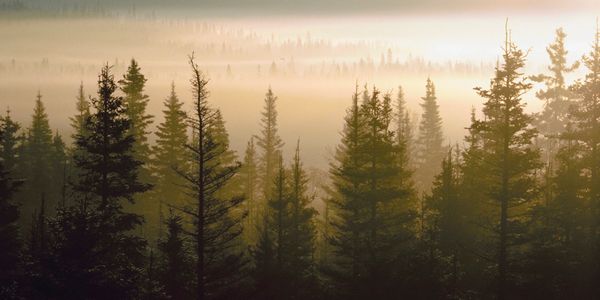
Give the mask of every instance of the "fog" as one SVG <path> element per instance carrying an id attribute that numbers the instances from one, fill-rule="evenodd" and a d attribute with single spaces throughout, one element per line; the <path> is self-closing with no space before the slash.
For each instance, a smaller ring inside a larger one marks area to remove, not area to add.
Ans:
<path id="1" fill-rule="evenodd" d="M 69 117 L 75 113 L 75 97 L 80 81 L 89 95 L 95 94 L 97 74 L 103 64 L 110 63 L 117 78 L 122 76 L 131 58 L 136 58 L 148 80 L 147 92 L 151 99 L 148 109 L 155 117 L 154 125 L 161 122 L 162 102 L 169 92 L 169 86 L 173 81 L 181 98 L 191 105 L 190 75 L 186 56 L 194 52 L 202 69 L 210 77 L 211 104 L 222 110 L 233 148 L 240 154 L 251 136 L 257 133 L 264 95 L 270 85 L 278 98 L 280 134 L 286 143 L 285 156 L 290 157 L 297 138 L 301 140 L 305 164 L 325 169 L 338 140 L 344 114 L 356 84 L 395 94 L 399 84 L 404 88 L 411 113 L 417 118 L 421 112 L 419 102 L 425 91 L 425 81 L 429 77 L 435 82 L 447 143 L 462 143 L 471 108 L 479 108 L 483 101 L 472 91 L 475 86 L 487 86 L 502 45 L 505 20 L 509 20 L 512 38 L 521 48 L 529 51 L 526 71 L 531 74 L 543 72 L 548 61 L 545 47 L 552 41 L 555 28 L 562 27 L 568 35 L 566 43 L 571 61 L 579 58 L 589 48 L 595 28 L 595 11 L 574 10 L 558 13 L 560 1 L 547 1 L 554 10 L 539 15 L 530 11 L 490 12 L 478 6 L 477 13 L 467 13 L 468 4 L 461 10 L 440 9 L 430 13 L 412 3 L 410 13 L 359 13 L 358 6 L 352 12 L 326 15 L 313 13 L 246 15 L 237 18 L 233 13 L 216 17 L 181 9 L 157 10 L 160 6 L 138 6 L 137 11 L 123 9 L 100 15 L 94 13 L 6 11 L 0 13 L 0 105 L 3 111 L 9 107 L 15 119 L 25 124 L 29 122 L 37 92 L 41 91 L 53 128 L 66 136 L 70 136 Z M 530 112 L 539 112 L 543 103 L 535 99 L 535 90 L 524 96 Z M 568 82 L 581 75 L 577 71 Z M 583 0 L 582 7 L 592 5 Z"/>

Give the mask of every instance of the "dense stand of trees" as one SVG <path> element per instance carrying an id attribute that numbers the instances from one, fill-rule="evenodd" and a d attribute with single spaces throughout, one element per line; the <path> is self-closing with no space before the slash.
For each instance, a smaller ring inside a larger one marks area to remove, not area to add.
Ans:
<path id="1" fill-rule="evenodd" d="M 210 98 L 209 81 L 190 55 L 192 106 L 186 108 L 172 86 L 155 133 L 149 131 L 154 118 L 145 111 L 150 99 L 144 92 L 146 80 L 140 65 L 133 59 L 122 80 L 116 82 L 109 64 L 100 69 L 95 97 L 88 97 L 80 84 L 75 101 L 76 113 L 71 119 L 73 143 L 66 145 L 59 133 L 52 130 L 40 91 L 37 95 L 30 124 L 18 124 L 8 111 L 0 117 L 0 298 L 5 299 L 414 299 L 514 299 L 565 298 L 590 299 L 600 297 L 600 107 L 600 32 L 596 33 L 591 51 L 582 58 L 585 77 L 568 84 L 564 75 L 581 66 L 566 61 L 565 33 L 560 28 L 547 51 L 550 59 L 549 74 L 524 75 L 525 54 L 506 36 L 502 54 L 488 88 L 475 88 L 484 105 L 480 115 L 471 111 L 471 123 L 463 143 L 445 145 L 434 83 L 427 79 L 419 127 L 413 129 L 401 86 L 396 93 L 356 85 L 345 117 L 340 141 L 331 162 L 322 198 L 311 187 L 311 177 L 302 162 L 300 140 L 290 160 L 285 160 L 277 123 L 277 97 L 270 87 L 266 94 L 259 132 L 250 138 L 242 158 L 230 149 L 224 116 Z M 536 95 L 546 105 L 540 114 L 527 114 L 522 96 L 533 88 L 533 81 L 545 85 Z"/>

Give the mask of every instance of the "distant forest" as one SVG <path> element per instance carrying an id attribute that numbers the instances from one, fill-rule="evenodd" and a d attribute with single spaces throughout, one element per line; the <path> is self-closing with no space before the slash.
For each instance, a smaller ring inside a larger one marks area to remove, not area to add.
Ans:
<path id="1" fill-rule="evenodd" d="M 12 119 L 10 109 L 0 116 L 0 299 L 567 299 L 600 299 L 600 35 L 599 28 L 591 42 L 591 50 L 578 61 L 567 61 L 566 33 L 557 28 L 554 41 L 546 48 L 549 60 L 545 74 L 524 74 L 527 53 L 512 42 L 509 29 L 488 86 L 473 88 L 483 104 L 480 112 L 473 111 L 464 144 L 445 144 L 434 80 L 425 81 L 419 122 L 408 112 L 402 87 L 385 92 L 361 82 L 348 92 L 348 105 L 339 143 L 334 152 L 326 175 L 311 172 L 303 165 L 302 140 L 283 141 L 278 132 L 277 91 L 266 89 L 258 133 L 248 137 L 246 150 L 240 156 L 230 148 L 225 116 L 211 100 L 209 78 L 199 66 L 197 54 L 188 55 L 189 81 L 176 83 L 192 89 L 193 105 L 186 108 L 173 83 L 160 117 L 147 113 L 150 98 L 145 92 L 147 81 L 141 63 L 132 58 L 121 75 L 108 62 L 98 70 L 94 96 L 87 96 L 86 87 L 74 85 L 76 114 L 71 117 L 72 136 L 69 141 L 50 126 L 42 92 L 38 91 L 30 123 L 22 124 Z M 522 97 L 536 83 L 544 87 L 535 94 L 544 104 L 542 112 L 528 115 Z M 564 78 L 579 68 L 586 75 L 569 84 Z M 283 143 L 293 143 L 296 149 L 291 157 L 283 157 Z M 393 66 L 394 60 L 383 55 L 381 66 Z"/>

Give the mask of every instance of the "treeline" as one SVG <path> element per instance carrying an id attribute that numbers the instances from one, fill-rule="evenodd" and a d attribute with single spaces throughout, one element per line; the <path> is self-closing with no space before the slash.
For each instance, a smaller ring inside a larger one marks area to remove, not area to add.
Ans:
<path id="1" fill-rule="evenodd" d="M 507 35 L 502 54 L 488 88 L 475 88 L 483 103 L 482 118 L 474 112 L 463 146 L 445 144 L 433 80 L 427 79 L 418 129 L 413 126 L 401 88 L 394 94 L 356 85 L 344 122 L 344 128 L 329 169 L 330 184 L 323 183 L 325 208 L 318 212 L 301 155 L 300 140 L 290 161 L 284 160 L 277 122 L 277 98 L 270 88 L 265 96 L 260 131 L 249 139 L 243 158 L 230 149 L 223 114 L 209 102 L 209 83 L 191 55 L 189 59 L 194 106 L 187 110 L 173 88 L 164 103 L 163 120 L 157 127 L 155 144 L 147 142 L 154 117 L 145 111 L 150 98 L 144 93 L 146 78 L 134 59 L 121 79 L 116 81 L 108 64 L 100 70 L 96 96 L 87 98 L 81 85 L 76 102 L 77 114 L 71 118 L 74 142 L 68 146 L 49 125 L 42 98 L 38 92 L 31 124 L 25 130 L 6 113 L 0 121 L 0 296 L 4 299 L 363 299 L 481 299 L 596 298 L 600 293 L 597 283 L 600 276 L 600 34 L 597 30 L 591 51 L 578 62 L 566 62 L 565 33 L 558 28 L 555 40 L 547 49 L 550 60 L 547 74 L 528 76 L 522 73 L 526 56 Z M 525 113 L 522 97 L 536 80 L 546 86 L 535 95 L 545 103 L 543 112 L 533 115 Z M 568 85 L 564 76 L 582 66 L 586 76 Z"/>

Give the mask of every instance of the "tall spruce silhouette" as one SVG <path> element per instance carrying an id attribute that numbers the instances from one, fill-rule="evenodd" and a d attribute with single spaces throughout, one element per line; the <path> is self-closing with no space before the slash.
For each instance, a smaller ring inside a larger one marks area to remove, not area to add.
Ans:
<path id="1" fill-rule="evenodd" d="M 521 72 L 525 62 L 525 54 L 512 42 L 508 29 L 506 29 L 506 37 L 503 49 L 502 62 L 496 69 L 494 78 L 491 80 L 489 89 L 476 88 L 477 93 L 485 100 L 483 110 L 485 119 L 476 121 L 472 126 L 481 136 L 483 148 L 480 159 L 485 163 L 484 172 L 480 176 L 488 176 L 487 184 L 478 188 L 485 188 L 496 209 L 493 216 L 492 228 L 496 228 L 493 235 L 497 250 L 495 259 L 496 279 L 497 284 L 496 295 L 497 299 L 505 299 L 514 296 L 515 283 L 511 269 L 512 262 L 516 260 L 519 253 L 511 250 L 517 243 L 517 237 L 522 231 L 520 224 L 526 221 L 517 211 L 531 204 L 535 198 L 536 186 L 535 172 L 541 167 L 538 151 L 533 149 L 532 143 L 538 132 L 531 126 L 533 118 L 523 111 L 525 103 L 520 97 L 532 87 Z"/>
<path id="2" fill-rule="evenodd" d="M 102 69 L 98 78 L 98 96 L 91 101 L 93 110 L 84 122 L 87 135 L 78 135 L 76 143 L 83 154 L 76 154 L 74 161 L 80 173 L 73 183 L 75 198 L 71 205 L 61 208 L 55 220 L 51 222 L 51 230 L 54 241 L 50 249 L 53 262 L 50 269 L 55 279 L 54 297 L 66 299 L 97 298 L 130 298 L 140 296 L 143 277 L 142 268 L 145 260 L 143 254 L 146 242 L 140 238 L 132 235 L 131 231 L 144 222 L 142 216 L 122 211 L 124 203 L 133 202 L 135 195 L 146 191 L 151 187 L 139 181 L 138 176 L 142 163 L 133 157 L 132 152 L 134 137 L 129 133 L 130 123 L 122 98 L 114 95 L 117 87 L 107 64 Z"/>
<path id="3" fill-rule="evenodd" d="M 240 167 L 240 163 L 224 164 L 221 156 L 226 154 L 229 149 L 217 143 L 211 128 L 214 124 L 217 110 L 210 107 L 208 103 L 209 92 L 207 88 L 208 81 L 195 63 L 193 53 L 189 58 L 192 74 L 191 84 L 194 98 L 194 110 L 187 120 L 193 129 L 194 135 L 192 143 L 187 146 L 191 153 L 191 160 L 192 164 L 190 172 L 179 172 L 188 183 L 189 194 L 193 197 L 191 206 L 183 208 L 183 212 L 187 214 L 192 220 L 193 227 L 191 234 L 194 241 L 196 253 L 195 273 L 196 277 L 196 299 L 211 299 L 225 297 L 235 297 L 240 291 L 238 285 L 244 276 L 244 267 L 246 263 L 241 245 L 242 224 L 245 214 L 241 209 L 244 198 L 239 196 L 229 198 L 221 197 L 222 189 L 236 173 Z"/>
<path id="4" fill-rule="evenodd" d="M 428 77 L 426 85 L 426 91 L 425 96 L 421 98 L 424 101 L 420 104 L 423 110 L 419 125 L 418 137 L 416 143 L 416 160 L 417 170 L 415 174 L 418 187 L 423 191 L 427 191 L 431 186 L 434 176 L 438 173 L 439 167 L 444 155 L 443 145 L 442 120 L 439 113 L 439 106 L 437 102 L 435 87 L 432 80 Z"/>

